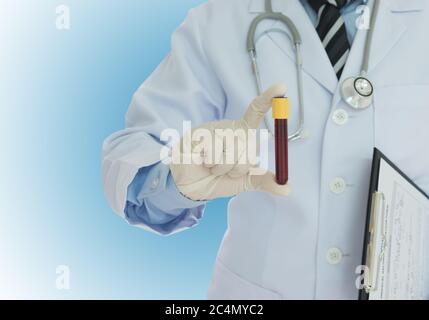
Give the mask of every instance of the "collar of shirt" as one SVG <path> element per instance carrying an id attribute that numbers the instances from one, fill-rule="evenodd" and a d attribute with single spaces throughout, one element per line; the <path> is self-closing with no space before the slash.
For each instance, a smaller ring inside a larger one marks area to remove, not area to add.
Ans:
<path id="1" fill-rule="evenodd" d="M 369 0 L 354 0 L 341 9 L 341 14 L 344 18 L 347 31 L 347 35 L 350 43 L 353 43 L 353 41 L 357 32 L 356 21 L 363 12 L 363 10 L 358 10 L 358 7 L 367 4 Z M 317 14 L 311 7 L 308 2 L 309 0 L 300 0 L 301 3 L 308 15 L 314 25 L 317 21 Z"/>
<path id="2" fill-rule="evenodd" d="M 346 14 L 356 10 L 356 8 L 360 5 L 365 5 L 367 4 L 369 0 L 353 0 L 345 6 L 344 7 L 341 11 L 342 14 Z M 305 8 L 308 4 L 308 1 L 312 1 L 310 0 L 300 0 L 300 1 L 304 6 Z"/>

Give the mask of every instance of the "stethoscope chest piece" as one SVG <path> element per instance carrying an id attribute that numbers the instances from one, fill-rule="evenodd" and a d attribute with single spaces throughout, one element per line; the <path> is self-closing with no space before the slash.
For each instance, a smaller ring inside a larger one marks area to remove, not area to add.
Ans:
<path id="1" fill-rule="evenodd" d="M 363 77 L 356 78 L 349 78 L 345 80 L 342 86 L 341 91 L 341 95 L 344 100 L 350 107 L 354 109 L 361 110 L 366 109 L 372 105 L 373 101 L 374 92 L 374 88 L 371 82 L 367 78 Z"/>

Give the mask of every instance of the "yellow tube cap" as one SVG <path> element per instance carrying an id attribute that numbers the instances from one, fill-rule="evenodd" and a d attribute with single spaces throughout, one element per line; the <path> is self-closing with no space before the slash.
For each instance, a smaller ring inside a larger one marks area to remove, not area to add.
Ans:
<path id="1" fill-rule="evenodd" d="M 273 119 L 288 119 L 289 117 L 289 99 L 287 98 L 273 98 L 272 101 L 272 111 Z"/>

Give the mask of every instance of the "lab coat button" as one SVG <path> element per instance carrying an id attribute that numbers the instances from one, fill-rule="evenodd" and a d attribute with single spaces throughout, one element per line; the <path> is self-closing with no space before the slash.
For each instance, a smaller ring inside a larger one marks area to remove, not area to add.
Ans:
<path id="1" fill-rule="evenodd" d="M 349 118 L 347 111 L 346 111 L 343 109 L 339 109 L 335 111 L 333 115 L 333 119 L 334 123 L 341 126 L 346 124 L 348 122 Z"/>
<path id="2" fill-rule="evenodd" d="M 332 265 L 336 265 L 340 263 L 342 259 L 343 255 L 341 250 L 337 248 L 330 248 L 327 253 L 326 259 L 327 257 L 327 262 Z"/>
<path id="3" fill-rule="evenodd" d="M 331 183 L 330 184 L 330 189 L 333 193 L 338 194 L 340 194 L 344 192 L 346 188 L 346 181 L 342 178 L 336 177 L 338 178 L 333 179 Z"/>

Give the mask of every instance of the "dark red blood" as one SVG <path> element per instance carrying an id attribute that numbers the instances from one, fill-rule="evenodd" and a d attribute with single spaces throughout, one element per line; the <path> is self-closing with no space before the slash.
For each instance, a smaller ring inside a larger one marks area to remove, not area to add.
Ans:
<path id="1" fill-rule="evenodd" d="M 287 119 L 275 119 L 275 145 L 276 167 L 276 180 L 279 185 L 286 185 L 288 181 L 289 176 L 288 175 L 288 123 Z"/>

